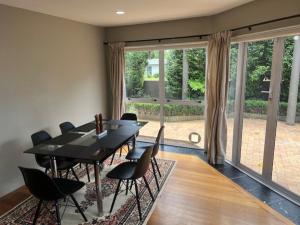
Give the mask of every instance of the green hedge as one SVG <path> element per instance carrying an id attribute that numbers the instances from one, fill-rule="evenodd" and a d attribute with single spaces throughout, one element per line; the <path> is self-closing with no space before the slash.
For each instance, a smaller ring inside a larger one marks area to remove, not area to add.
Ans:
<path id="1" fill-rule="evenodd" d="M 169 104 L 171 105 L 165 105 L 164 107 L 164 111 L 166 116 L 186 116 L 203 115 L 204 113 L 204 105 L 195 106 L 187 105 L 173 105 Z M 129 112 L 133 112 L 142 115 L 159 115 L 160 111 L 160 106 L 159 104 L 145 103 L 127 103 L 126 106 L 126 111 Z"/>
<path id="2" fill-rule="evenodd" d="M 204 105 L 203 103 L 198 106 L 186 105 L 174 105 L 170 104 L 164 106 L 165 114 L 167 116 L 195 116 L 199 115 L 200 116 L 204 115 Z M 160 105 L 156 103 L 157 104 L 147 103 L 126 103 L 126 112 L 132 112 L 136 113 L 140 115 L 159 115 L 160 111 Z M 252 114 L 267 114 L 267 106 L 268 102 L 261 100 L 246 100 L 244 107 L 244 112 Z M 279 116 L 286 116 L 288 102 L 279 102 Z M 227 112 L 230 113 L 234 111 L 234 101 L 227 101 Z M 300 102 L 297 105 L 297 116 L 300 116 Z"/>

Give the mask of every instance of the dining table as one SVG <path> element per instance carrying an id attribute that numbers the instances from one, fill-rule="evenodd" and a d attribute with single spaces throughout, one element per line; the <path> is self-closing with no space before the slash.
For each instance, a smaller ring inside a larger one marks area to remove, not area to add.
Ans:
<path id="1" fill-rule="evenodd" d="M 103 162 L 117 151 L 121 147 L 134 137 L 135 137 L 141 128 L 147 124 L 147 121 L 117 120 L 103 120 L 103 132 L 97 135 L 95 130 L 96 126 L 95 121 L 89 122 L 75 128 L 66 133 L 53 138 L 41 144 L 24 151 L 24 153 L 46 155 L 50 158 L 52 177 L 57 177 L 57 172 L 56 157 L 62 157 L 80 160 L 90 161 L 94 166 L 95 184 L 95 188 L 97 200 L 97 208 L 98 216 L 103 216 L 103 208 L 101 182 L 101 166 Z"/>

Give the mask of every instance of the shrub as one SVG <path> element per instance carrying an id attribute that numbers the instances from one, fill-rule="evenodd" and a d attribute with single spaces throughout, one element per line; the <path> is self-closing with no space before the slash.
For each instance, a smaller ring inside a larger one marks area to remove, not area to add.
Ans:
<path id="1" fill-rule="evenodd" d="M 165 116 L 188 116 L 203 115 L 204 113 L 204 104 L 200 104 L 199 106 L 189 105 L 177 105 L 169 104 L 164 106 L 164 110 Z M 159 104 L 145 103 L 138 103 L 130 102 L 132 103 L 127 103 L 125 107 L 127 112 L 132 112 L 136 113 L 140 115 L 159 115 L 160 111 L 160 106 Z"/>
<path id="2" fill-rule="evenodd" d="M 179 105 L 167 104 L 164 106 L 164 110 L 165 116 L 203 116 L 205 108 L 204 103 L 199 104 L 201 105 Z M 125 105 L 127 112 L 131 112 L 136 113 L 139 115 L 159 115 L 160 111 L 160 105 L 157 103 L 138 103 L 132 102 Z M 260 114 L 262 115 L 267 114 L 267 106 L 268 102 L 267 101 L 251 99 L 245 101 L 244 110 L 245 113 L 256 114 Z M 286 116 L 288 103 L 286 102 L 279 102 L 279 116 Z M 227 102 L 227 114 L 234 112 L 234 102 L 235 101 L 231 100 Z M 297 116 L 300 116 L 300 102 L 297 105 Z"/>

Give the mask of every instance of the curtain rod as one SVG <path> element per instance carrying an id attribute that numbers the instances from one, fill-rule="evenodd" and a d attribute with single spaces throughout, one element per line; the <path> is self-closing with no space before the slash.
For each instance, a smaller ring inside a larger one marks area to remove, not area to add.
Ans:
<path id="1" fill-rule="evenodd" d="M 133 40 L 125 41 L 125 43 L 131 43 L 146 42 L 155 41 L 159 42 L 167 40 L 185 39 L 192 38 L 197 38 L 201 39 L 210 35 L 212 34 L 210 33 L 208 34 L 204 34 L 185 36 L 179 36 L 175 37 L 159 38 L 147 39 Z M 267 24 L 281 21 L 300 17 L 300 14 L 296 14 L 291 16 L 283 17 L 267 21 L 256 23 L 231 29 L 229 30 L 232 31 L 236 31 L 248 28 L 249 31 L 251 31 L 253 27 Z M 109 42 L 104 42 L 105 45 L 109 44 L 107 43 Z"/>

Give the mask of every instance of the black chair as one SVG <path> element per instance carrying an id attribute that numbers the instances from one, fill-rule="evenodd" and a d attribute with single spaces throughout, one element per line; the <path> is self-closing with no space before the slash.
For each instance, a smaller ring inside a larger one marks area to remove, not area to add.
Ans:
<path id="1" fill-rule="evenodd" d="M 145 177 L 145 173 L 146 173 L 149 167 L 151 159 L 152 153 L 152 146 L 145 151 L 137 162 L 125 162 L 120 164 L 107 174 L 107 177 L 113 179 L 119 179 L 119 180 L 116 191 L 114 195 L 113 201 L 110 209 L 110 213 L 112 212 L 115 202 L 117 196 L 119 192 L 121 183 L 122 182 L 126 181 L 126 193 L 127 195 L 129 182 L 130 180 L 133 184 L 134 182 L 135 190 L 135 194 L 138 207 L 139 215 L 141 221 L 142 219 L 141 209 L 140 205 L 138 187 L 137 183 L 137 179 L 142 178 L 144 178 L 143 179 L 151 197 L 154 202 L 154 198 L 149 186 L 149 185 Z"/>
<path id="2" fill-rule="evenodd" d="M 153 172 L 157 186 L 158 190 L 160 189 L 156 172 L 157 169 L 157 171 L 160 177 L 161 177 L 161 173 L 156 159 L 155 157 L 157 154 L 159 150 L 159 145 L 162 133 L 164 129 L 164 126 L 160 126 L 162 127 L 160 128 L 154 144 L 153 145 L 153 149 L 151 159 L 151 163 Z M 126 159 L 133 161 L 138 160 L 149 147 L 145 148 L 135 148 L 128 153 L 126 157 Z"/>
<path id="3" fill-rule="evenodd" d="M 73 168 L 73 167 L 78 163 L 73 161 L 62 157 L 56 157 L 56 159 L 57 169 L 61 178 L 62 174 L 61 171 L 67 170 L 67 175 L 70 169 L 77 181 L 79 181 L 79 179 L 75 172 Z M 31 139 L 34 147 L 35 146 L 36 146 L 52 139 L 52 138 L 48 132 L 42 130 L 31 135 Z M 45 168 L 45 172 L 46 174 L 51 167 L 50 161 L 50 157 L 49 156 L 36 154 L 35 157 L 37 163 L 40 167 Z"/>
<path id="4" fill-rule="evenodd" d="M 60 129 L 62 134 L 65 134 L 75 129 L 76 128 L 72 123 L 67 121 L 68 122 L 64 122 L 59 125 Z M 80 163 L 80 167 L 81 167 L 81 163 L 85 163 L 86 171 L 88 178 L 88 182 L 90 182 L 90 176 L 88 164 L 92 164 L 94 163 L 89 161 L 83 160 L 76 160 L 77 163 Z"/>
<path id="5" fill-rule="evenodd" d="M 61 221 L 59 210 L 58 200 L 66 198 L 68 196 L 70 196 L 75 205 L 85 221 L 87 222 L 87 219 L 73 195 L 73 194 L 79 190 L 85 185 L 83 182 L 71 180 L 60 178 L 56 178 L 52 179 L 46 174 L 39 170 L 27 168 L 19 167 L 22 173 L 25 183 L 32 195 L 34 195 L 39 201 L 35 214 L 34 219 L 32 224 L 35 225 L 37 220 L 39 216 L 41 207 L 44 201 L 48 202 L 49 201 L 53 201 L 55 204 L 57 223 L 60 225 Z"/>
<path id="6" fill-rule="evenodd" d="M 60 124 L 59 125 L 60 129 L 62 134 L 65 134 L 72 130 L 76 128 L 71 122 L 64 122 Z"/>
<path id="7" fill-rule="evenodd" d="M 137 115 L 133 113 L 125 113 L 121 116 L 120 120 L 128 120 L 137 121 Z M 136 140 L 135 140 L 138 135 L 138 132 L 137 135 L 132 137 L 129 141 L 125 144 L 129 152 L 130 148 L 130 146 L 131 144 L 133 149 L 134 148 Z M 112 157 L 110 165 L 112 165 L 115 155 L 115 152 L 112 156 Z M 120 156 L 121 158 L 123 147 L 123 145 L 120 149 Z"/>
<path id="8" fill-rule="evenodd" d="M 137 115 L 133 113 L 125 113 L 121 116 L 121 120 L 128 120 L 137 121 Z"/>

